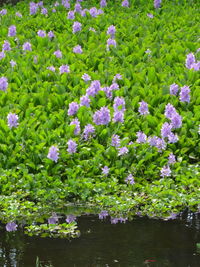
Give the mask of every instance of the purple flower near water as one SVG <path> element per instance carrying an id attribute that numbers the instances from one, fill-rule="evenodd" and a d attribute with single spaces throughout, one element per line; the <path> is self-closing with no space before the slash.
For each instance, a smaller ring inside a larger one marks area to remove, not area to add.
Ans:
<path id="1" fill-rule="evenodd" d="M 19 12 L 16 12 L 15 14 L 16 16 L 21 18 L 22 16 L 23 15 Z"/>
<path id="2" fill-rule="evenodd" d="M 82 52 L 82 47 L 79 45 L 78 45 L 73 48 L 73 52 L 77 54 L 82 54 L 83 50 Z"/>
<path id="3" fill-rule="evenodd" d="M 68 14 L 67 18 L 72 20 L 75 19 L 75 12 L 73 11 L 69 11 Z"/>
<path id="4" fill-rule="evenodd" d="M 91 137 L 92 137 L 93 133 L 94 135 L 95 130 L 94 126 L 90 124 L 87 124 L 84 129 L 83 133 L 83 137 L 86 141 L 87 140 Z"/>
<path id="5" fill-rule="evenodd" d="M 167 138 L 169 134 L 170 135 L 171 134 L 172 126 L 172 125 L 166 122 L 162 125 L 161 132 L 161 134 L 162 138 Z"/>
<path id="6" fill-rule="evenodd" d="M 53 32 L 54 31 L 49 31 L 48 34 L 49 39 L 50 38 L 54 38 L 55 36 Z"/>
<path id="7" fill-rule="evenodd" d="M 96 7 L 93 7 L 89 9 L 89 12 L 92 17 L 97 17 L 98 13 L 98 11 Z"/>
<path id="8" fill-rule="evenodd" d="M 168 158 L 168 164 L 174 164 L 176 162 L 176 158 L 174 154 L 172 153 L 171 152 Z"/>
<path id="9" fill-rule="evenodd" d="M 118 218 L 111 217 L 111 224 L 116 224 L 120 221 L 119 220 Z"/>
<path id="10" fill-rule="evenodd" d="M 14 65 L 15 67 L 17 63 L 13 60 L 12 61 L 11 59 L 10 64 L 13 69 Z"/>
<path id="11" fill-rule="evenodd" d="M 118 156 L 124 155 L 128 153 L 129 151 L 127 147 L 120 147 L 122 148 L 118 148 Z"/>
<path id="12" fill-rule="evenodd" d="M 68 115 L 71 116 L 75 115 L 77 112 L 79 108 L 79 104 L 76 102 L 71 102 L 69 105 L 68 111 Z"/>
<path id="13" fill-rule="evenodd" d="M 152 19 L 154 18 L 154 15 L 152 13 L 148 13 L 147 16 Z"/>
<path id="14" fill-rule="evenodd" d="M 114 113 L 113 117 L 113 121 L 115 122 L 119 122 L 123 123 L 124 121 L 124 112 L 120 110 L 116 110 Z"/>
<path id="15" fill-rule="evenodd" d="M 42 8 L 41 10 L 41 14 L 46 15 L 48 15 L 48 10 L 46 8 Z"/>
<path id="16" fill-rule="evenodd" d="M 179 128 L 182 126 L 182 118 L 178 113 L 174 113 L 171 118 L 171 124 L 174 129 Z"/>
<path id="17" fill-rule="evenodd" d="M 116 74 L 114 77 L 112 82 L 114 83 L 118 80 L 122 80 L 122 75 L 120 74 Z"/>
<path id="18" fill-rule="evenodd" d="M 10 222 L 6 224 L 6 231 L 10 232 L 18 230 L 17 229 L 18 225 L 14 222 Z"/>
<path id="19" fill-rule="evenodd" d="M 70 73 L 70 70 L 68 65 L 63 65 L 59 67 L 59 70 L 60 74 L 66 73 Z"/>
<path id="20" fill-rule="evenodd" d="M 104 210 L 99 213 L 99 218 L 100 220 L 105 219 L 108 215 L 109 217 L 108 211 Z"/>
<path id="21" fill-rule="evenodd" d="M 8 87 L 8 81 L 6 77 L 1 77 L 0 80 L 0 90 L 2 91 L 6 91 Z"/>
<path id="22" fill-rule="evenodd" d="M 116 83 L 112 83 L 110 87 L 110 89 L 111 91 L 116 90 L 120 89 L 119 88 L 119 85 Z"/>
<path id="23" fill-rule="evenodd" d="M 149 114 L 148 105 L 145 101 L 141 101 L 143 102 L 139 102 L 139 106 L 140 104 L 138 111 L 140 114 L 141 115 L 148 115 Z"/>
<path id="24" fill-rule="evenodd" d="M 194 64 L 195 62 L 195 57 L 193 53 L 189 53 L 186 58 L 186 63 L 185 64 L 186 68 L 191 69 L 192 69 L 193 62 Z"/>
<path id="25" fill-rule="evenodd" d="M 46 37 L 46 32 L 43 30 L 38 30 L 37 34 L 38 36 L 43 38 Z"/>
<path id="26" fill-rule="evenodd" d="M 50 66 L 48 67 L 47 68 L 47 69 L 53 72 L 55 72 L 55 67 L 54 66 Z"/>
<path id="27" fill-rule="evenodd" d="M 11 50 L 10 43 L 8 41 L 4 41 L 3 45 L 2 46 L 2 50 L 5 51 L 10 51 Z"/>
<path id="28" fill-rule="evenodd" d="M 19 125 L 18 120 L 19 119 L 18 115 L 17 115 L 14 113 L 9 113 L 7 117 L 7 121 L 9 128 L 13 128 L 14 127 L 15 128 Z"/>
<path id="29" fill-rule="evenodd" d="M 190 90 L 189 86 L 184 86 L 180 88 L 180 97 L 179 98 L 181 102 L 188 102 L 189 104 L 190 100 Z"/>
<path id="30" fill-rule="evenodd" d="M 30 43 L 29 42 L 25 42 L 23 45 L 23 51 L 32 51 L 32 48 Z"/>
<path id="31" fill-rule="evenodd" d="M 120 145 L 120 137 L 119 136 L 114 134 L 115 135 L 112 135 L 111 145 L 115 147 L 119 147 Z"/>
<path id="32" fill-rule="evenodd" d="M 101 109 L 95 112 L 93 116 L 93 120 L 96 125 L 107 125 L 109 123 L 111 119 L 110 114 L 110 110 L 106 107 L 102 107 Z"/>
<path id="33" fill-rule="evenodd" d="M 56 162 L 58 161 L 59 157 L 59 151 L 58 147 L 53 145 L 53 146 L 50 147 L 49 150 L 47 157 L 48 158 L 53 161 Z"/>
<path id="34" fill-rule="evenodd" d="M 132 174 L 130 174 L 126 177 L 125 182 L 128 184 L 132 184 L 130 185 L 135 184 L 134 178 Z"/>
<path id="35" fill-rule="evenodd" d="M 76 220 L 76 216 L 72 215 L 67 215 L 66 220 L 67 223 L 71 223 L 75 221 Z"/>
<path id="36" fill-rule="evenodd" d="M 62 58 L 62 52 L 59 50 L 58 50 L 54 52 L 54 55 L 58 58 Z"/>
<path id="37" fill-rule="evenodd" d="M 113 107 L 115 111 L 119 111 L 119 110 L 124 112 L 125 110 L 125 101 L 123 97 L 115 97 Z"/>
<path id="38" fill-rule="evenodd" d="M 81 97 L 80 100 L 80 106 L 83 106 L 90 107 L 90 102 L 91 102 L 90 98 L 86 95 L 85 95 Z"/>
<path id="39" fill-rule="evenodd" d="M 16 26 L 15 25 L 11 25 L 8 30 L 8 37 L 12 37 L 16 35 Z"/>
<path id="40" fill-rule="evenodd" d="M 86 91 L 86 95 L 91 96 L 95 97 L 93 96 L 97 95 L 101 88 L 101 85 L 99 80 L 95 80 L 94 82 L 93 80 L 90 86 L 91 87 L 88 87 Z"/>
<path id="41" fill-rule="evenodd" d="M 88 74 L 84 73 L 81 78 L 86 82 L 91 80 L 91 78 Z"/>
<path id="42" fill-rule="evenodd" d="M 102 8 L 107 6 L 107 4 L 106 0 L 101 0 L 100 3 L 100 7 Z"/>
<path id="43" fill-rule="evenodd" d="M 81 23 L 76 21 L 75 23 L 74 21 L 73 28 L 73 33 L 75 33 L 81 31 L 82 28 L 82 24 Z"/>
<path id="44" fill-rule="evenodd" d="M 194 69 L 196 71 L 200 70 L 200 61 L 197 62 L 192 64 L 192 69 Z"/>
<path id="45" fill-rule="evenodd" d="M 154 7 L 156 8 L 160 8 L 161 6 L 161 0 L 154 0 Z"/>
<path id="46" fill-rule="evenodd" d="M 5 58 L 6 55 L 3 50 L 2 52 L 1 50 L 0 55 L 0 60 L 4 58 Z"/>
<path id="47" fill-rule="evenodd" d="M 129 7 L 129 1 L 128 0 L 124 0 L 121 5 L 123 6 L 121 7 Z"/>
<path id="48" fill-rule="evenodd" d="M 77 147 L 77 143 L 71 139 L 67 142 L 68 148 L 67 150 L 69 154 L 71 154 L 76 153 Z"/>
<path id="49" fill-rule="evenodd" d="M 78 118 L 73 119 L 75 120 L 71 120 L 73 121 L 69 124 L 71 125 L 75 125 L 74 134 L 77 135 L 79 134 L 81 130 L 80 127 L 80 123 L 78 119 Z"/>
<path id="50" fill-rule="evenodd" d="M 109 51 L 109 47 L 112 46 L 116 47 L 117 44 L 115 39 L 113 39 L 109 38 L 107 41 L 107 51 Z"/>
<path id="51" fill-rule="evenodd" d="M 164 114 L 166 118 L 171 119 L 174 114 L 177 114 L 176 110 L 173 105 L 172 106 L 169 102 L 165 107 L 165 113 Z"/>
<path id="52" fill-rule="evenodd" d="M 147 142 L 147 138 L 146 134 L 142 133 L 144 132 L 138 131 L 136 134 L 137 138 L 136 142 L 139 143 L 146 143 Z"/>
<path id="53" fill-rule="evenodd" d="M 157 138 L 156 145 L 157 148 L 159 152 L 163 152 L 161 151 L 166 149 L 166 141 L 165 143 L 164 139 L 161 138 Z"/>
<path id="54" fill-rule="evenodd" d="M 177 134 L 171 133 L 168 135 L 168 143 L 174 143 L 178 142 L 179 139 Z"/>
<path id="55" fill-rule="evenodd" d="M 106 166 L 105 165 L 102 169 L 102 175 L 103 173 L 106 177 L 109 173 L 110 169 Z"/>
<path id="56" fill-rule="evenodd" d="M 107 97 L 111 100 L 113 95 L 112 93 L 112 89 L 111 91 L 110 87 L 104 87 L 103 86 L 102 91 L 104 91 Z"/>
<path id="57" fill-rule="evenodd" d="M 74 7 L 75 12 L 80 13 L 81 13 L 82 8 L 80 3 L 76 3 Z"/>
<path id="58" fill-rule="evenodd" d="M 107 30 L 107 34 L 111 36 L 111 38 L 114 38 L 116 31 L 116 29 L 114 25 L 110 25 L 112 26 L 109 26 Z"/>
<path id="59" fill-rule="evenodd" d="M 167 177 L 171 176 L 171 170 L 169 166 L 167 165 L 162 168 L 160 173 L 161 177 Z"/>
<path id="60" fill-rule="evenodd" d="M 35 2 L 30 2 L 29 7 L 30 16 L 31 15 L 33 15 L 37 13 L 38 8 L 38 4 L 34 3 Z"/>
<path id="61" fill-rule="evenodd" d="M 58 220 L 58 217 L 56 213 L 52 213 L 52 215 L 48 220 L 48 224 L 57 224 Z"/>
<path id="62" fill-rule="evenodd" d="M 174 83 L 175 84 L 170 85 L 170 94 L 173 95 L 177 95 L 179 88 L 179 86 L 178 85 Z"/>

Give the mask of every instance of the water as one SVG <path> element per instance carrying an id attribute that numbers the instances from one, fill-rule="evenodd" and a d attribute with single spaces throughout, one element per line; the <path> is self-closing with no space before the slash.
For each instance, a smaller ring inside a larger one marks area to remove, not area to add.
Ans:
<path id="1" fill-rule="evenodd" d="M 26 236 L 21 232 L 11 233 L 7 233 L 2 229 L 0 233 L 1 238 L 0 243 L 0 266 L 13 267 L 29 267 L 36 266 L 36 259 L 39 258 L 39 266 L 70 267 L 99 267 L 103 266 L 108 267 L 113 266 L 124 267 L 129 266 L 133 267 L 148 266 L 155 266 L 162 267 L 166 266 L 175 267 L 200 267 L 200 252 L 197 251 L 196 243 L 200 243 L 199 216 L 193 217 L 188 216 L 183 220 L 177 220 L 165 221 L 142 218 L 137 218 L 132 221 L 125 224 L 121 223 L 114 225 L 110 224 L 109 220 L 104 221 L 100 221 L 97 216 L 90 215 L 88 216 L 83 216 L 78 219 L 78 225 L 81 232 L 81 238 L 70 240 L 30 237 Z"/>

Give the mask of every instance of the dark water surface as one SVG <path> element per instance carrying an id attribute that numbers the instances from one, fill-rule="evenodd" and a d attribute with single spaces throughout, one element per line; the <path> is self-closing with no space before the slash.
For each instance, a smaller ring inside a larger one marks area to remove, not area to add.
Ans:
<path id="1" fill-rule="evenodd" d="M 108 220 L 104 221 L 100 221 L 97 216 L 90 215 L 78 218 L 78 225 L 81 232 L 80 238 L 71 240 L 43 238 L 29 237 L 20 232 L 10 233 L 1 230 L 0 235 L 0 267 L 4 266 L 8 267 L 12 266 L 21 267 L 38 266 L 71 267 L 106 266 L 104 267 L 115 266 L 125 267 L 128 266 L 134 267 L 145 266 L 157 266 L 162 267 L 166 266 L 175 267 L 182 267 L 189 266 L 200 267 L 200 254 L 195 244 L 200 243 L 199 218 L 197 215 L 192 221 L 190 217 L 183 220 L 175 220 L 165 221 L 141 218 L 137 218 L 130 222 L 113 225 Z M 36 260 L 38 256 L 40 264 L 36 266 Z"/>

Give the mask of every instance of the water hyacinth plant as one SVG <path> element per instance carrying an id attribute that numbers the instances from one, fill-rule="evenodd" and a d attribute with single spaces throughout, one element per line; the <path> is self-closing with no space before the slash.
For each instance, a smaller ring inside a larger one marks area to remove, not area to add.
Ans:
<path id="1" fill-rule="evenodd" d="M 131 210 L 137 214 L 156 214 L 161 217 L 188 207 L 195 210 L 199 204 L 199 193 L 200 123 L 199 42 L 196 33 L 199 29 L 196 22 L 198 18 L 198 1 L 193 1 L 192 5 L 186 1 L 180 1 L 180 5 L 175 5 L 173 1 L 115 1 L 86 1 L 30 2 L 20 2 L 14 6 L 6 5 L 0 9 L 1 32 L 0 39 L 0 106 L 1 110 L 0 127 L 0 185 L 1 204 L 0 219 L 5 223 L 16 222 L 19 226 L 24 214 L 28 216 L 31 224 L 35 221 L 32 214 L 39 213 L 41 207 L 48 207 L 52 213 L 51 207 L 61 207 L 72 201 L 77 202 L 92 203 L 109 212 L 108 207 L 112 207 L 116 214 L 111 215 L 113 224 L 126 218 L 122 213 Z M 51 224 L 56 219 L 52 215 L 42 228 L 46 231 L 57 226 Z M 35 226 L 30 229 L 36 232 L 40 230 Z M 99 217 L 106 217 L 106 212 Z"/>

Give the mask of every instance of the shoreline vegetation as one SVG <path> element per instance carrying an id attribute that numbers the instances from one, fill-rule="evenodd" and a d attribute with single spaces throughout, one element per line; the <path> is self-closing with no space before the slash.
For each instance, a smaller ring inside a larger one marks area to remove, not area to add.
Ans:
<path id="1" fill-rule="evenodd" d="M 58 214 L 62 214 L 66 207 L 72 203 L 89 207 L 87 213 L 95 211 L 102 219 L 110 214 L 112 223 L 123 222 L 135 216 L 144 216 L 167 219 L 174 219 L 185 209 L 200 213 L 200 64 L 199 25 L 198 21 L 200 6 L 198 1 L 175 0 L 171 1 L 126 1 L 64 1 L 38 2 L 21 1 L 15 5 L 6 4 L 0 7 L 0 140 L 0 220 L 9 232 L 15 231 L 21 226 L 29 234 L 53 233 L 57 236 L 78 236 L 79 232 L 76 228 L 76 219 L 82 212 L 65 210 L 66 218 L 60 222 Z"/>

